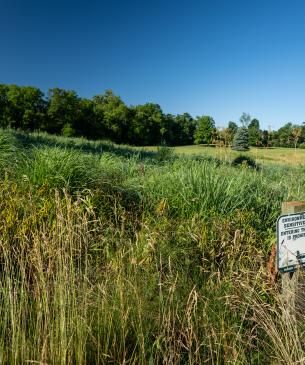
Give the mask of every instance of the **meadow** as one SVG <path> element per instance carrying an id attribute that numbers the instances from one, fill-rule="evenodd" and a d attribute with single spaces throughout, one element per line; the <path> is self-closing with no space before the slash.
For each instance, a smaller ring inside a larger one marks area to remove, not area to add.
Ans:
<path id="1" fill-rule="evenodd" d="M 268 148 L 264 148 L 251 147 L 251 149 L 243 154 L 252 158 L 259 164 L 264 164 L 270 162 L 275 164 L 290 165 L 299 165 L 304 164 L 305 160 L 305 149 L 284 148 L 276 147 Z M 240 154 L 238 151 L 234 151 L 229 147 L 213 147 L 201 145 L 193 145 L 189 146 L 185 146 L 173 147 L 173 151 L 176 153 L 186 155 L 188 156 L 193 155 L 200 155 L 213 157 L 225 161 L 230 162 Z M 145 147 L 145 150 L 150 151 L 157 151 L 157 147 Z"/>
<path id="2" fill-rule="evenodd" d="M 26 134 L 21 132 L 0 131 L 0 312 L 0 364 L 287 364 L 304 363 L 304 332 L 303 317 L 296 323 L 287 316 L 281 299 L 279 278 L 274 271 L 274 258 L 271 253 L 275 240 L 275 223 L 284 200 L 305 200 L 305 165 L 285 161 L 285 151 L 269 151 L 280 163 L 268 160 L 255 169 L 245 166 L 231 166 L 230 159 L 220 158 L 214 152 L 198 154 L 196 148 L 177 147 L 178 155 L 165 146 L 153 151 L 133 148 L 104 141 L 57 137 L 41 133 Z"/>

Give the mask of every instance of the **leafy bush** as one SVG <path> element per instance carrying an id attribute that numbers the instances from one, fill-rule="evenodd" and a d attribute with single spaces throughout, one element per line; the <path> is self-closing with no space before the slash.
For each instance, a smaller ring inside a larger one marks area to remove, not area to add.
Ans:
<path id="1" fill-rule="evenodd" d="M 76 132 L 72 125 L 73 124 L 67 123 L 66 123 L 62 129 L 62 136 L 67 137 L 72 137 L 76 135 Z"/>
<path id="2" fill-rule="evenodd" d="M 235 166 L 240 166 L 249 167 L 258 170 L 259 168 L 259 167 L 256 163 L 254 159 L 248 156 L 243 155 L 239 155 L 232 161 L 232 165 Z"/>

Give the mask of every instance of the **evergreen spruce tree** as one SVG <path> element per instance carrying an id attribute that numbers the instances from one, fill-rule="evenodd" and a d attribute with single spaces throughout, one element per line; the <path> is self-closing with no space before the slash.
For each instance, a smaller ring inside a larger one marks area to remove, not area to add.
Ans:
<path id="1" fill-rule="evenodd" d="M 249 136 L 248 129 L 245 127 L 239 127 L 234 137 L 232 147 L 233 150 L 241 151 L 245 151 L 249 150 Z"/>

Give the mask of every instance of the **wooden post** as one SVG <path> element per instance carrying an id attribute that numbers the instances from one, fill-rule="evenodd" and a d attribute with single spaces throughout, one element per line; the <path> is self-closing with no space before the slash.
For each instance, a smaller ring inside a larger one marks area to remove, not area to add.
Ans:
<path id="1" fill-rule="evenodd" d="M 282 273 L 282 292 L 283 306 L 287 309 L 286 313 L 292 320 L 296 320 L 296 313 L 304 314 L 305 303 L 304 296 L 304 277 L 305 279 L 304 271 L 298 269 L 293 273 Z M 305 212 L 305 202 L 293 201 L 289 202 L 282 202 L 282 215 L 296 214 L 297 213 Z"/>

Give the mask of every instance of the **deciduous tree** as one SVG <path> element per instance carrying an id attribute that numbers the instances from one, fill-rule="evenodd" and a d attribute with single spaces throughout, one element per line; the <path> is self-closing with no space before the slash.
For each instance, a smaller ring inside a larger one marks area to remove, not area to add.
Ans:
<path id="1" fill-rule="evenodd" d="M 261 133 L 259 121 L 258 119 L 252 119 L 248 127 L 249 135 L 249 145 L 252 146 L 259 146 L 261 143 Z"/>
<path id="2" fill-rule="evenodd" d="M 215 137 L 215 132 L 216 128 L 215 127 L 215 123 L 214 119 L 210 116 L 200 116 L 202 117 L 197 117 L 197 127 L 194 134 L 194 140 L 195 144 L 208 144 L 212 142 L 214 135 Z"/>

